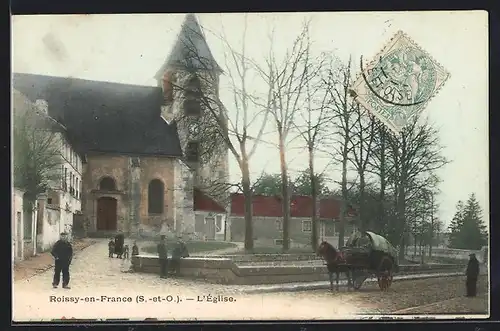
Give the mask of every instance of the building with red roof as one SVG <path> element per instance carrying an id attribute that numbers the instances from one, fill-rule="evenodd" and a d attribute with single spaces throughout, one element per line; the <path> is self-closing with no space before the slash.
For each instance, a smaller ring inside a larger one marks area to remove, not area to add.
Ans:
<path id="1" fill-rule="evenodd" d="M 195 233 L 199 234 L 203 234 L 204 237 L 199 239 L 210 240 L 227 240 L 226 233 L 226 221 L 227 213 L 224 207 L 219 203 L 201 190 L 196 188 L 193 190 L 193 198 L 195 218 Z"/>
<path id="2" fill-rule="evenodd" d="M 258 243 L 266 245 L 270 244 L 277 245 L 281 245 L 283 221 L 282 200 L 280 196 L 269 196 L 255 195 L 253 198 L 253 225 L 254 240 Z M 291 196 L 291 208 L 290 239 L 294 245 L 309 245 L 311 236 L 312 222 L 311 220 L 314 206 L 311 196 Z M 318 239 L 331 239 L 338 236 L 338 224 L 339 226 L 341 200 L 336 197 L 323 197 L 317 205 L 319 218 L 318 230 L 319 234 Z M 244 196 L 240 193 L 231 193 L 230 214 L 229 237 L 231 241 L 243 241 L 245 233 L 244 218 Z M 350 205 L 347 212 L 347 221 L 345 232 L 347 236 L 354 231 L 354 222 L 356 218 L 356 212 Z"/>

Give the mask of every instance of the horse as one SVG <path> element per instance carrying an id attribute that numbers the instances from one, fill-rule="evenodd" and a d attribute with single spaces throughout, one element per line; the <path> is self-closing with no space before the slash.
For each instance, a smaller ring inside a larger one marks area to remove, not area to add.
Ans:
<path id="1" fill-rule="evenodd" d="M 319 246 L 317 251 L 317 255 L 322 257 L 326 264 L 329 275 L 330 284 L 330 288 L 333 293 L 333 274 L 336 273 L 336 290 L 339 291 L 339 277 L 341 273 L 345 273 L 348 281 L 348 290 L 350 290 L 353 285 L 352 278 L 352 271 L 350 266 L 346 265 L 345 260 L 342 253 L 334 248 L 332 245 L 325 241 L 323 241 Z"/>

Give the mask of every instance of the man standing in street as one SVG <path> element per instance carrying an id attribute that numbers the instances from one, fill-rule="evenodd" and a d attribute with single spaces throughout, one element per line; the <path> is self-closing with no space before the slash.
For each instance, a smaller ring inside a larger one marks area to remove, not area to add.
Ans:
<path id="1" fill-rule="evenodd" d="M 160 239 L 160 243 L 157 245 L 157 249 L 159 258 L 160 268 L 160 278 L 167 278 L 168 257 L 167 250 L 167 246 L 165 240 L 165 235 L 161 235 Z"/>
<path id="2" fill-rule="evenodd" d="M 55 260 L 55 264 L 53 282 L 53 288 L 57 288 L 59 284 L 60 280 L 60 275 L 62 271 L 63 282 L 62 286 L 65 289 L 70 289 L 69 285 L 70 277 L 69 271 L 69 267 L 71 263 L 73 255 L 73 249 L 71 243 L 68 242 L 67 234 L 63 232 L 60 235 L 60 239 L 54 245 L 52 249 L 51 253 Z"/>
<path id="3" fill-rule="evenodd" d="M 466 292 L 467 292 L 466 296 L 469 297 L 475 297 L 477 293 L 477 283 L 480 270 L 479 262 L 478 261 L 474 253 L 470 254 L 470 260 L 469 260 L 466 272 Z"/>

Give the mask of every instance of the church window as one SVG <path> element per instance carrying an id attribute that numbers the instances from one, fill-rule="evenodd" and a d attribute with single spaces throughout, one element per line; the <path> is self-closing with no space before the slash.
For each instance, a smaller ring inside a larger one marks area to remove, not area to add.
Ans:
<path id="1" fill-rule="evenodd" d="M 112 191 L 116 190 L 116 185 L 114 179 L 110 177 L 106 177 L 102 178 L 99 185 L 99 189 L 105 191 Z"/>
<path id="2" fill-rule="evenodd" d="M 192 142 L 188 142 L 186 150 L 186 157 L 188 162 L 198 162 L 199 158 L 199 142 L 195 141 L 190 141 Z"/>
<path id="3" fill-rule="evenodd" d="M 164 185 L 162 181 L 158 179 L 154 179 L 149 183 L 148 190 L 148 214 L 159 214 L 163 213 L 164 201 Z"/>
<path id="4" fill-rule="evenodd" d="M 188 81 L 185 86 L 185 92 L 184 111 L 185 115 L 192 116 L 199 116 L 201 113 L 201 85 L 199 79 L 196 75 L 193 75 Z"/>
<path id="5" fill-rule="evenodd" d="M 201 114 L 201 104 L 199 99 L 185 99 L 183 104 L 184 112 L 186 116 L 200 116 Z"/>

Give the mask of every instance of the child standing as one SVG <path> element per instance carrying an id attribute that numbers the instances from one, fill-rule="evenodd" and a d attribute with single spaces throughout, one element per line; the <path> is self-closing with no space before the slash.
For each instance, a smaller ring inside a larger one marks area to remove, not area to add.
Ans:
<path id="1" fill-rule="evenodd" d="M 139 249 L 137 245 L 136 241 L 134 241 L 132 249 L 132 256 L 139 255 Z"/>
<path id="2" fill-rule="evenodd" d="M 114 257 L 113 253 L 114 255 L 115 247 L 115 243 L 113 239 L 110 239 L 109 243 L 108 244 L 108 248 L 109 258 L 113 258 Z"/>

